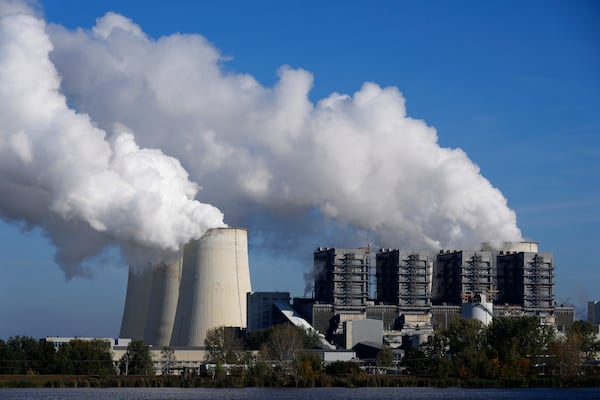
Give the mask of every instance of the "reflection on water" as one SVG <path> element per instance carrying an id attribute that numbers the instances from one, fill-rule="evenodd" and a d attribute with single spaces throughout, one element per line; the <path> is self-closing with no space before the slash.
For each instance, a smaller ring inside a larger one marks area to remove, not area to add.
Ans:
<path id="1" fill-rule="evenodd" d="M 331 399 L 342 400 L 443 400 L 476 399 L 497 400 L 509 399 L 514 400 L 545 399 L 587 400 L 600 399 L 600 388 L 566 389 L 475 389 L 453 388 L 412 388 L 313 388 L 301 389 L 297 388 L 285 389 L 260 388 L 224 389 L 200 388 L 81 388 L 57 389 L 0 389 L 0 399 L 21 400 L 39 399 L 60 400 L 185 400 L 258 400 L 264 399 L 293 400 Z"/>

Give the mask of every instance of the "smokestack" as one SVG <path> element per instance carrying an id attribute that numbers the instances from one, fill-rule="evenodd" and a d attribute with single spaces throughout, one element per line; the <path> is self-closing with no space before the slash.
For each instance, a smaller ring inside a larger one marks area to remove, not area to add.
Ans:
<path id="1" fill-rule="evenodd" d="M 203 346 L 207 330 L 219 326 L 246 327 L 246 294 L 251 291 L 248 257 L 247 230 L 236 228 L 216 228 L 210 230 L 198 240 L 193 241 L 185 247 L 181 285 L 171 344 L 175 346 Z"/>

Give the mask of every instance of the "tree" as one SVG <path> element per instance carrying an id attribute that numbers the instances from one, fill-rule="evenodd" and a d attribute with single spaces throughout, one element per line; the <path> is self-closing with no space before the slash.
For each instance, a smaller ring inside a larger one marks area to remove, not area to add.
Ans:
<path id="1" fill-rule="evenodd" d="M 75 374 L 79 375 L 100 374 L 104 375 L 109 374 L 115 374 L 115 371 L 110 350 L 110 343 L 102 340 L 80 340 L 76 339 L 62 345 L 57 352 L 57 372 L 64 374 Z"/>
<path id="2" fill-rule="evenodd" d="M 282 362 L 294 360 L 297 352 L 303 349 L 304 347 L 306 332 L 302 329 L 289 324 L 274 325 L 268 338 L 261 348 L 260 352 L 263 358 Z"/>
<path id="3" fill-rule="evenodd" d="M 454 375 L 461 378 L 469 378 L 482 376 L 487 377 L 492 374 L 490 362 L 486 355 L 487 345 L 486 333 L 485 328 L 480 321 L 473 319 L 456 318 L 450 321 L 448 327 L 439 333 L 440 338 L 434 338 L 433 342 L 437 347 L 435 351 L 440 352 L 451 360 L 451 370 Z M 446 354 L 443 354 L 443 346 L 446 345 Z"/>
<path id="4" fill-rule="evenodd" d="M 554 374 L 563 378 L 568 377 L 574 377 L 577 373 L 582 360 L 581 353 L 581 345 L 580 338 L 576 335 L 571 335 L 564 338 L 555 340 L 550 346 L 550 352 L 552 355 L 550 365 Z"/>
<path id="5" fill-rule="evenodd" d="M 391 367 L 393 364 L 394 359 L 394 355 L 392 349 L 388 347 L 384 347 L 377 353 L 376 360 L 376 365 L 381 368 L 387 367 Z"/>
<path id="6" fill-rule="evenodd" d="M 207 361 L 214 363 L 221 364 L 225 363 L 232 364 L 239 363 L 243 356 L 243 343 L 236 329 L 222 326 L 207 330 L 206 338 L 204 342 L 207 349 Z"/>
<path id="7" fill-rule="evenodd" d="M 499 365 L 503 376 L 525 376 L 534 372 L 532 361 L 538 357 L 547 355 L 549 346 L 554 338 L 553 329 L 547 326 L 540 326 L 538 317 L 522 317 L 518 318 L 504 317 L 494 318 L 488 329 L 488 343 L 497 356 Z"/>
<path id="8" fill-rule="evenodd" d="M 43 340 L 37 340 L 30 337 L 18 336 L 9 338 L 9 341 L 0 343 L 0 365 L 2 373 L 15 374 L 23 374 L 27 373 L 40 374 L 54 373 L 56 355 L 53 345 Z"/>
<path id="9" fill-rule="evenodd" d="M 567 335 L 568 338 L 572 338 L 578 341 L 580 346 L 579 350 L 583 353 L 583 359 L 588 360 L 594 359 L 595 353 L 600 350 L 600 344 L 596 338 L 598 330 L 596 326 L 587 321 L 580 320 L 574 322 L 568 330 Z"/>
<path id="10" fill-rule="evenodd" d="M 162 371 L 163 375 L 170 375 L 171 373 L 171 368 L 176 359 L 174 350 L 171 349 L 167 347 L 164 347 L 161 352 L 161 356 L 163 363 L 163 369 Z"/>
<path id="11" fill-rule="evenodd" d="M 314 386 L 317 378 L 322 368 L 320 356 L 312 352 L 308 352 L 300 351 L 296 356 L 294 366 L 296 374 L 296 381 L 299 386 Z"/>
<path id="12" fill-rule="evenodd" d="M 154 374 L 153 362 L 150 353 L 149 346 L 145 344 L 142 340 L 134 340 L 129 343 L 126 352 L 120 360 L 120 367 L 121 373 L 125 373 L 127 375 L 150 375 Z"/>

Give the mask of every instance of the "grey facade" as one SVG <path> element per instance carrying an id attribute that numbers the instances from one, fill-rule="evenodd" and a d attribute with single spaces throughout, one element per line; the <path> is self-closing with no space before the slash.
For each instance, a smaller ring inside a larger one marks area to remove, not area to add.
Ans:
<path id="1" fill-rule="evenodd" d="M 368 294 L 369 249 L 342 249 L 320 248 L 314 253 L 315 290 L 312 320 L 318 330 L 332 334 L 339 331 L 342 323 L 366 318 L 381 320 L 385 332 L 402 331 L 418 325 L 419 329 L 444 328 L 454 318 L 460 318 L 462 308 L 483 298 L 493 304 L 493 316 L 538 316 L 541 324 L 557 326 L 562 331 L 573 323 L 573 309 L 568 307 L 556 307 L 554 291 L 554 267 L 552 254 L 538 252 L 536 242 L 506 242 L 499 251 L 486 244 L 482 244 L 482 250 L 442 250 L 438 253 L 411 250 L 381 249 L 376 255 L 376 297 L 369 301 Z M 594 313 L 592 318 L 600 318 L 600 303 L 595 303 L 589 307 Z"/>
<path id="2" fill-rule="evenodd" d="M 552 312 L 555 308 L 554 279 L 554 267 L 552 254 L 548 253 L 518 252 L 509 252 L 509 254 L 500 253 L 497 258 L 497 266 L 498 294 L 497 303 L 501 304 L 522 306 L 525 312 Z"/>
<path id="3" fill-rule="evenodd" d="M 588 304 L 588 322 L 589 322 L 596 325 L 600 325 L 600 301 L 589 301 Z"/>
<path id="4" fill-rule="evenodd" d="M 434 269 L 433 286 L 432 290 L 433 304 L 439 305 L 450 304 L 460 304 L 475 295 L 483 293 L 493 300 L 496 292 L 496 280 L 495 261 L 491 251 L 440 251 Z"/>
<path id="5" fill-rule="evenodd" d="M 337 309 L 349 308 L 353 309 L 366 306 L 369 295 L 369 265 L 370 249 L 358 249 L 320 248 L 314 253 L 315 301 L 332 304 Z"/>
<path id="6" fill-rule="evenodd" d="M 383 249 L 377 253 L 376 260 L 377 301 L 386 304 L 395 304 L 399 306 L 400 311 L 427 311 L 431 305 L 432 274 L 434 262 L 434 257 L 432 253 L 424 251 L 408 251 L 393 249 Z"/>

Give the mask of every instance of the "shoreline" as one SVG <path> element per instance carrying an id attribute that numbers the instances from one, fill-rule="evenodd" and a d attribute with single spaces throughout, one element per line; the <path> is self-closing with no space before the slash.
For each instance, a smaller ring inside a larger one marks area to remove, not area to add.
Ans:
<path id="1" fill-rule="evenodd" d="M 208 377 L 154 376 L 123 376 L 73 375 L 0 375 L 0 388 L 119 388 L 136 387 L 155 388 L 168 387 L 193 388 L 241 388 L 245 387 L 276 388 L 297 387 L 301 388 L 320 387 L 426 387 L 447 388 L 451 387 L 468 388 L 591 388 L 600 387 L 600 377 L 594 376 L 590 377 L 580 376 L 564 378 L 550 377 L 487 379 L 476 379 L 463 380 L 454 378 L 442 379 L 437 379 L 429 377 L 407 376 L 372 375 L 344 375 L 340 376 L 320 375 L 308 381 L 297 381 L 271 377 L 235 376 L 227 376 L 215 379 Z"/>

